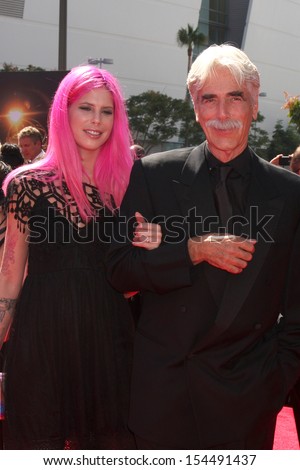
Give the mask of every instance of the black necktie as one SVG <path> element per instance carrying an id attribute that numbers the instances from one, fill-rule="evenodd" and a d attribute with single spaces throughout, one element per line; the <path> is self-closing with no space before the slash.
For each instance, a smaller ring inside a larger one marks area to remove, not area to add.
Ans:
<path id="1" fill-rule="evenodd" d="M 232 206 L 230 201 L 226 183 L 228 176 L 232 169 L 230 166 L 219 166 L 219 173 L 220 179 L 216 187 L 215 192 L 218 208 L 221 225 L 222 227 L 226 227 L 227 223 L 229 219 L 233 214 Z"/>

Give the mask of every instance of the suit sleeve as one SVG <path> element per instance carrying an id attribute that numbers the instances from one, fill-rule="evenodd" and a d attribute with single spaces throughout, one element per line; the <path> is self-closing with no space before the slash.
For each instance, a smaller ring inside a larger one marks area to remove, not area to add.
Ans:
<path id="1" fill-rule="evenodd" d="M 279 344 L 279 358 L 284 374 L 288 392 L 292 387 L 300 376 L 300 292 L 299 288 L 300 270 L 300 221 L 295 235 L 292 252 L 291 253 L 289 271 L 288 275 L 284 306 L 283 317 L 280 323 Z"/>
<path id="2" fill-rule="evenodd" d="M 147 170 L 142 166 L 142 162 L 138 161 L 134 165 L 131 175 L 130 182 L 118 215 L 115 219 L 111 245 L 106 260 L 108 278 L 111 284 L 118 290 L 122 292 L 140 290 L 147 290 L 159 293 L 163 293 L 186 286 L 191 285 L 190 272 L 192 264 L 188 254 L 186 236 L 182 230 L 174 243 L 165 241 L 165 223 L 166 215 L 159 213 L 159 207 L 154 207 L 152 195 L 154 191 L 163 198 L 173 196 L 164 192 L 164 188 L 155 185 L 154 173 L 149 183 L 146 176 Z M 149 251 L 143 248 L 132 246 L 131 241 L 133 236 L 135 219 L 134 215 L 137 210 L 150 222 L 159 222 L 162 228 L 163 238 L 161 245 L 156 249 Z"/>

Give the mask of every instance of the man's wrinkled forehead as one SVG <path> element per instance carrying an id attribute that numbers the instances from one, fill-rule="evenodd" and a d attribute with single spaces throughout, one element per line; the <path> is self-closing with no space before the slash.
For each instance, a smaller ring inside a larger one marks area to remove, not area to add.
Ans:
<path id="1" fill-rule="evenodd" d="M 228 74 L 232 79 L 232 83 L 228 83 L 227 87 L 224 86 L 224 80 L 223 82 L 215 77 L 211 79 L 207 78 L 202 84 L 201 82 L 201 87 L 198 88 L 196 98 L 198 102 L 205 98 L 212 97 L 217 97 L 222 95 L 230 97 L 234 96 L 238 97 L 239 96 L 245 98 L 250 94 L 250 90 L 247 85 L 246 81 L 242 83 L 237 83 L 237 82 L 232 74 Z"/>

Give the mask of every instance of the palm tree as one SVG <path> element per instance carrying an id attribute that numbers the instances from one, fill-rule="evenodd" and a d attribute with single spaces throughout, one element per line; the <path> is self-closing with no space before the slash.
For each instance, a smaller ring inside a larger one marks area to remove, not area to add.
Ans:
<path id="1" fill-rule="evenodd" d="M 187 72 L 188 74 L 192 64 L 192 55 L 194 46 L 198 46 L 204 44 L 206 39 L 205 35 L 198 31 L 198 27 L 194 29 L 189 23 L 186 28 L 180 28 L 177 33 L 177 42 L 180 48 L 181 47 L 187 46 L 188 64 Z"/>

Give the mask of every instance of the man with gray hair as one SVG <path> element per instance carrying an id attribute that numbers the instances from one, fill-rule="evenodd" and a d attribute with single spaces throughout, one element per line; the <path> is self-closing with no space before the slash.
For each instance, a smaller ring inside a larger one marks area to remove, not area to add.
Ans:
<path id="1" fill-rule="evenodd" d="M 18 145 L 20 149 L 25 164 L 37 162 L 45 157 L 45 153 L 43 149 L 43 137 L 40 131 L 36 128 L 32 126 L 27 126 L 20 130 L 18 134 Z"/>
<path id="2" fill-rule="evenodd" d="M 243 51 L 228 44 L 211 46 L 202 52 L 192 65 L 187 81 L 196 117 L 206 136 L 206 141 L 194 148 L 185 148 L 155 154 L 135 162 L 130 181 L 116 224 L 115 237 L 107 261 L 109 278 L 114 287 L 122 291 L 141 291 L 141 314 L 137 326 L 131 390 L 131 405 L 129 425 L 135 434 L 139 449 L 272 449 L 277 415 L 300 373 L 300 300 L 298 282 L 300 275 L 300 180 L 297 175 L 283 171 L 260 158 L 248 145 L 248 136 L 252 120 L 257 118 L 260 80 L 257 68 Z M 131 244 L 135 232 L 134 217 L 136 210 L 150 221 L 161 224 L 163 237 L 160 246 L 152 251 L 140 250 Z"/>

